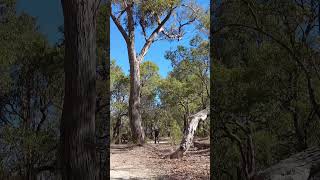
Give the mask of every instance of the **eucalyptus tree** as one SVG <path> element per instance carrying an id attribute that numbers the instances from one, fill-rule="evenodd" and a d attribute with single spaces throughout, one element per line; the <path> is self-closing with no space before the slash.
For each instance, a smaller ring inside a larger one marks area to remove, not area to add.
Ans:
<path id="1" fill-rule="evenodd" d="M 209 31 L 209 11 L 202 11 L 200 18 L 200 23 L 198 27 L 199 31 L 195 37 L 190 42 L 190 47 L 178 46 L 176 50 L 167 52 L 165 57 L 170 60 L 174 68 L 170 75 L 170 81 L 167 86 L 177 88 L 170 92 L 170 88 L 164 91 L 164 102 L 173 95 L 174 96 L 174 101 L 177 101 L 184 111 L 184 133 L 179 147 L 175 152 L 170 155 L 170 158 L 181 158 L 189 148 L 192 143 L 194 136 L 200 122 L 205 122 L 204 120 L 208 119 L 209 113 L 210 86 L 209 81 L 209 66 L 210 62 L 209 53 L 209 43 L 208 39 Z"/>
<path id="2" fill-rule="evenodd" d="M 180 40 L 186 32 L 184 30 L 187 25 L 191 24 L 197 20 L 197 13 L 199 12 L 199 8 L 193 3 L 186 3 L 180 0 L 114 0 L 112 3 L 112 7 L 111 18 L 120 32 L 126 43 L 128 56 L 130 65 L 130 86 L 129 109 L 130 126 L 132 131 L 133 137 L 138 144 L 144 144 L 145 134 L 141 124 L 141 115 L 140 108 L 141 110 L 140 94 L 141 90 L 140 73 L 140 65 L 151 46 L 155 41 L 163 39 L 172 40 Z M 135 43 L 136 43 L 135 33 L 140 29 L 145 41 L 140 51 L 137 52 Z"/>
<path id="3" fill-rule="evenodd" d="M 169 157 L 174 158 L 180 158 L 189 148 L 192 142 L 199 123 L 206 119 L 209 113 L 208 109 L 209 105 L 209 99 L 210 95 L 209 88 L 209 43 L 205 36 L 196 35 L 190 42 L 190 47 L 178 46 L 175 50 L 167 51 L 165 57 L 170 60 L 173 67 L 173 69 L 167 78 L 161 81 L 161 85 L 159 88 L 159 93 L 162 106 L 167 106 L 167 111 L 169 111 L 172 116 L 179 120 L 183 118 L 183 129 L 184 135 L 178 150 Z"/>
<path id="4" fill-rule="evenodd" d="M 297 152 L 319 143 L 318 132 L 314 130 L 319 124 L 317 115 L 318 103 L 319 64 L 316 60 L 319 56 L 317 39 L 319 38 L 317 25 L 319 4 L 315 1 L 257 1 L 239 0 L 239 1 L 215 3 L 215 16 L 212 20 L 214 30 L 212 34 L 213 76 L 212 87 L 213 93 L 211 105 L 215 124 L 213 131 L 214 141 L 214 160 L 222 171 L 213 173 L 217 179 L 251 179 L 255 173 Z"/>

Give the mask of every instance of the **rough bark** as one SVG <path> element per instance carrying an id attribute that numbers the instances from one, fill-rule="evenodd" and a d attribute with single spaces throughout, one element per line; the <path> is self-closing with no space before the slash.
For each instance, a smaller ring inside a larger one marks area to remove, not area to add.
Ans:
<path id="1" fill-rule="evenodd" d="M 184 133 L 184 135 L 181 142 L 179 147 L 176 151 L 169 155 L 170 159 L 172 159 L 181 158 L 190 147 L 193 142 L 194 134 L 197 128 L 199 121 L 207 119 L 209 113 L 209 109 L 205 109 L 189 117 L 190 121 L 189 125 L 187 129 Z"/>
<path id="2" fill-rule="evenodd" d="M 95 116 L 96 94 L 96 26 L 95 13 L 98 4 L 98 0 L 89 0 L 85 1 L 79 0 L 61 0 L 62 4 L 64 17 L 65 39 L 65 92 L 60 131 L 61 133 L 61 145 L 60 149 L 61 157 L 61 174 L 63 180 L 92 180 L 97 179 L 96 151 L 95 142 Z"/>
<path id="3" fill-rule="evenodd" d="M 313 147 L 294 155 L 265 170 L 258 173 L 253 179 L 256 180 L 313 180 L 320 179 L 320 147 Z"/>

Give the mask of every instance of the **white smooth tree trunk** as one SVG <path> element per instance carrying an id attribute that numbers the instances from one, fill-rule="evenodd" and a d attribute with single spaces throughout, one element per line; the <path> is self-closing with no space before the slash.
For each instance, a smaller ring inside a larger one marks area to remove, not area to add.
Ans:
<path id="1" fill-rule="evenodd" d="M 202 120 L 206 120 L 209 114 L 209 110 L 207 109 L 205 109 L 189 117 L 190 122 L 185 132 L 179 147 L 175 152 L 169 155 L 170 159 L 181 158 L 190 147 L 192 143 L 194 138 L 194 134 L 197 128 L 200 121 Z"/>

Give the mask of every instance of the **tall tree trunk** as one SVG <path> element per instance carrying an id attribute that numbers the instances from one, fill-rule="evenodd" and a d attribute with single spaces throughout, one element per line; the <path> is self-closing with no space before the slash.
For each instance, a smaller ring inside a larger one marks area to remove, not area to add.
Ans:
<path id="1" fill-rule="evenodd" d="M 146 40 L 146 41 L 137 57 L 134 44 L 135 38 L 134 5 L 134 1 L 129 2 L 125 1 L 123 3 L 125 9 L 124 10 L 127 15 L 127 19 L 126 28 L 121 24 L 120 19 L 115 16 L 115 15 L 111 13 L 111 17 L 115 24 L 126 41 L 130 66 L 130 86 L 129 109 L 129 116 L 131 129 L 135 143 L 137 143 L 141 145 L 144 144 L 145 137 L 145 133 L 142 127 L 141 123 L 140 100 L 140 63 L 143 59 L 152 44 L 159 34 L 161 32 L 165 29 L 163 29 L 164 24 L 168 21 L 171 16 L 173 11 L 175 8 L 170 9 L 170 10 L 165 17 L 152 32 L 150 36 Z M 188 22 L 191 23 L 192 21 Z"/>
<path id="2" fill-rule="evenodd" d="M 186 131 L 185 130 L 184 135 L 180 144 L 179 148 L 174 152 L 168 156 L 171 159 L 182 158 L 184 154 L 190 147 L 193 142 L 194 134 L 197 128 L 199 121 L 207 119 L 208 113 L 209 115 L 209 110 L 207 109 L 205 109 L 189 117 L 190 118 L 190 122 L 188 127 Z"/>
<path id="3" fill-rule="evenodd" d="M 129 116 L 131 129 L 134 141 L 140 145 L 144 144 L 145 136 L 144 129 L 143 131 L 142 124 L 140 108 L 141 104 L 140 99 L 140 89 L 141 91 L 140 82 L 140 62 L 136 57 L 134 49 L 133 51 L 134 46 L 133 42 L 132 45 L 129 45 L 128 50 L 130 65 L 130 86 L 129 107 Z"/>
<path id="4" fill-rule="evenodd" d="M 138 59 L 137 56 L 135 49 L 135 31 L 134 22 L 133 11 L 132 7 L 128 7 L 127 10 L 127 17 L 128 21 L 127 26 L 128 32 L 127 47 L 128 55 L 130 66 L 130 84 L 129 107 L 129 116 L 131 129 L 133 137 L 133 140 L 137 143 L 141 145 L 144 144 L 145 135 L 144 131 L 142 127 L 140 107 L 141 103 L 140 102 L 140 87 L 141 89 L 140 80 L 140 63 L 142 59 Z"/>
<path id="5" fill-rule="evenodd" d="M 63 180 L 92 180 L 97 179 L 97 171 L 95 145 L 95 116 L 96 94 L 96 25 L 95 12 L 98 4 L 96 0 L 89 0 L 85 1 L 79 0 L 62 0 L 63 11 L 64 15 L 65 41 L 65 92 L 60 131 L 61 131 L 61 171 Z"/>

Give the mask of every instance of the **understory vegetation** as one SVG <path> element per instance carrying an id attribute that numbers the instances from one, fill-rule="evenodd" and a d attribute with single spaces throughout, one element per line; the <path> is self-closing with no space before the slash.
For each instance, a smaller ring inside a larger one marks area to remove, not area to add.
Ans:
<path id="1" fill-rule="evenodd" d="M 211 116 L 214 128 L 212 129 L 213 139 L 213 160 L 216 171 L 213 170 L 214 179 L 252 179 L 256 173 L 267 168 L 296 153 L 320 144 L 320 113 L 319 109 L 320 105 L 319 50 L 319 1 L 259 1 L 238 0 L 234 1 L 212 1 L 211 17 L 212 35 L 211 45 L 212 57 L 212 79 L 211 83 L 212 91 L 211 102 L 212 112 Z"/>
<path id="2" fill-rule="evenodd" d="M 55 44 L 49 43 L 46 37 L 40 33 L 35 18 L 25 13 L 18 14 L 16 11 L 16 0 L 5 0 L 1 1 L 2 13 L 0 19 L 0 122 L 0 179 L 18 178 L 29 179 L 34 179 L 40 177 L 47 179 L 56 179 L 60 176 L 58 159 L 59 155 L 60 122 L 63 105 L 64 87 L 64 35 L 63 27 L 60 28 L 62 39 Z M 99 9 L 97 35 L 98 33 L 97 46 L 98 51 L 97 62 L 97 103 L 96 114 L 97 157 L 100 169 L 104 169 L 100 175 L 105 176 L 106 172 L 107 155 L 108 133 L 107 124 L 109 108 L 108 89 L 108 52 L 106 45 L 108 34 L 107 30 L 109 26 L 105 20 L 107 9 L 107 5 L 101 5 Z"/>

